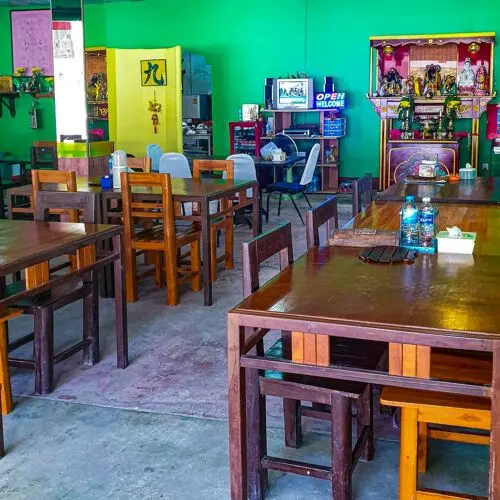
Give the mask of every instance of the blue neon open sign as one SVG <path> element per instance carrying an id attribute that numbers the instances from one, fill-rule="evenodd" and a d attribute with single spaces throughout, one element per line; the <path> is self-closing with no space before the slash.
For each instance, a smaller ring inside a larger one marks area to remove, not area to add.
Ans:
<path id="1" fill-rule="evenodd" d="M 320 109 L 346 109 L 346 96 L 345 92 L 337 93 L 339 92 L 333 93 L 321 92 L 319 93 L 315 93 L 315 108 Z"/>

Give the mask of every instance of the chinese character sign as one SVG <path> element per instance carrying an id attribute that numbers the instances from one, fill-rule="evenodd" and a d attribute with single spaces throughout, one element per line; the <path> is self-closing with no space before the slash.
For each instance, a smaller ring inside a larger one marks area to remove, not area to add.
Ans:
<path id="1" fill-rule="evenodd" d="M 166 59 L 158 59 L 156 60 L 141 60 L 141 86 L 166 86 L 167 84 Z"/>

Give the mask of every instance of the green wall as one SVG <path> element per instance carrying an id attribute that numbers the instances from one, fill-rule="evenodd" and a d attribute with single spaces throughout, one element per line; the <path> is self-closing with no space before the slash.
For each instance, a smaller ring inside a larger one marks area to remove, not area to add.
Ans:
<path id="1" fill-rule="evenodd" d="M 410 4 L 392 8 L 380 7 L 371 0 L 332 3 L 316 0 L 254 0 L 250 2 L 236 2 L 232 0 L 193 0 L 186 2 L 171 0 L 145 0 L 137 2 L 115 3 L 86 7 L 86 46 L 104 45 L 116 48 L 144 48 L 167 47 L 179 44 L 186 50 L 202 54 L 212 66 L 215 154 L 228 153 L 228 122 L 236 119 L 239 106 L 243 103 L 263 102 L 263 78 L 298 71 L 304 71 L 317 78 L 318 88 L 324 75 L 334 75 L 337 89 L 348 92 L 349 101 L 348 120 L 348 135 L 341 143 L 341 176 L 357 176 L 369 171 L 378 174 L 378 118 L 365 96 L 368 89 L 368 36 L 373 35 L 443 33 L 478 31 L 496 31 L 500 26 L 500 5 L 498 0 L 475 0 L 473 14 L 470 2 L 460 1 L 453 4 L 434 2 L 431 7 L 411 9 Z M 5 71 L 5 58 L 10 59 L 10 50 L 5 50 L 4 17 L 0 10 L 0 74 Z M 482 141 L 481 161 L 488 161 L 489 143 Z M 500 51 L 496 50 L 496 71 L 500 71 Z M 480 134 L 484 136 L 484 123 Z M 3 144 L 0 134 L 0 151 Z"/>

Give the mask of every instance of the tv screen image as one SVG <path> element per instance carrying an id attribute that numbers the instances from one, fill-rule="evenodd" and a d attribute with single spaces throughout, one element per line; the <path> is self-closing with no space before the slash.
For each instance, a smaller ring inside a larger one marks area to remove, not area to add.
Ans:
<path id="1" fill-rule="evenodd" d="M 304 80 L 299 80 L 293 81 L 288 80 L 288 81 L 278 81 L 279 103 L 282 105 L 288 105 L 295 106 L 299 105 L 307 106 L 308 98 L 308 82 Z"/>

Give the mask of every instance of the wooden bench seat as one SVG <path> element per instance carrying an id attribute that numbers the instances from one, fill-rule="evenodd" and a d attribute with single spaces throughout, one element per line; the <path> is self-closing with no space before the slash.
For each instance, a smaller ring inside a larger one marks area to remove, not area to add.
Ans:
<path id="1" fill-rule="evenodd" d="M 450 492 L 421 490 L 417 489 L 419 424 L 438 424 L 484 430 L 489 430 L 491 425 L 490 398 L 485 398 L 406 389 L 402 388 L 387 387 L 382 390 L 381 404 L 401 408 L 401 436 L 399 482 L 399 500 L 406 500 L 454 499 L 465 498 L 469 499 L 484 498 L 467 495 L 458 495 Z"/>

